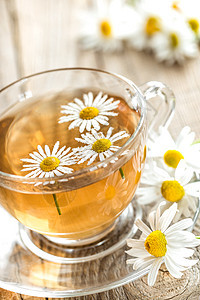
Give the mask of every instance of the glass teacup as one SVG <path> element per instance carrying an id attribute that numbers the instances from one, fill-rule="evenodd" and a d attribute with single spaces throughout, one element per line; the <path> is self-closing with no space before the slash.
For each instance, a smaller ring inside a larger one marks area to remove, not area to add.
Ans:
<path id="1" fill-rule="evenodd" d="M 174 107 L 174 95 L 164 84 L 157 82 L 151 82 L 146 84 L 139 89 L 133 82 L 121 76 L 100 70 L 79 68 L 70 68 L 43 72 L 29 76 L 18 81 L 1 90 L 1 118 L 0 122 L 1 138 L 0 150 L 2 159 L 0 174 L 0 204 L 23 225 L 21 230 L 23 239 L 30 249 L 29 241 L 36 231 L 41 238 L 45 237 L 49 241 L 70 246 L 76 246 L 94 243 L 112 232 L 121 216 L 126 219 L 126 210 L 132 200 L 140 180 L 146 157 L 146 147 L 147 127 L 154 129 L 161 124 L 167 126 Z M 83 103 L 88 107 L 90 112 L 84 110 Z M 76 122 L 74 111 L 78 112 Z M 74 126 L 69 127 L 74 122 Z M 154 103 L 149 105 L 150 101 Z"/>

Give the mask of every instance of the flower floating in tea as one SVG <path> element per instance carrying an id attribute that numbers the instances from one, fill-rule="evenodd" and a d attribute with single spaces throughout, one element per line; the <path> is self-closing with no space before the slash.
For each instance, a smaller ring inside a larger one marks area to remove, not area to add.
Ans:
<path id="1" fill-rule="evenodd" d="M 196 198 L 192 197 L 200 197 L 200 181 L 190 182 L 193 176 L 193 172 L 191 169 L 187 169 L 183 159 L 181 160 L 178 165 L 175 171 L 175 175 L 171 176 L 167 171 L 157 166 L 156 162 L 150 162 L 147 165 L 141 178 L 141 185 L 138 189 L 136 193 L 138 197 L 137 199 L 138 203 L 143 204 L 148 204 L 154 202 L 156 203 L 156 207 L 161 201 L 166 200 L 167 206 L 171 206 L 173 202 L 177 202 L 178 208 L 178 212 L 176 216 L 178 218 L 182 215 L 186 216 L 190 215 L 189 208 L 192 208 L 193 212 L 196 208 Z"/>
<path id="2" fill-rule="evenodd" d="M 75 97 L 74 102 L 70 102 L 70 103 L 66 105 L 62 105 L 63 110 L 60 112 L 66 115 L 61 117 L 60 116 L 59 123 L 68 122 L 72 121 L 68 128 L 69 130 L 79 126 L 79 131 L 82 133 L 85 129 L 90 132 L 93 127 L 97 132 L 100 128 L 100 124 L 105 125 L 109 125 L 108 120 L 109 120 L 108 116 L 116 116 L 119 114 L 112 111 L 118 107 L 120 100 L 113 101 L 113 98 L 108 98 L 108 95 L 104 95 L 100 91 L 95 98 L 92 92 L 87 93 L 89 94 L 83 94 L 83 101 Z"/>
<path id="3" fill-rule="evenodd" d="M 170 226 L 171 223 L 175 216 L 177 209 L 177 203 L 175 203 L 160 216 L 160 209 L 163 204 L 162 202 L 157 209 L 157 211 L 150 212 L 149 219 L 150 227 L 149 227 L 139 219 L 135 222 L 136 226 L 143 232 L 139 240 L 131 239 L 126 240 L 128 245 L 131 249 L 127 251 L 127 254 L 134 257 L 133 259 L 128 259 L 127 263 L 133 265 L 133 269 L 135 270 L 149 267 L 150 270 L 148 276 L 148 285 L 153 286 L 156 280 L 159 269 L 162 264 L 165 263 L 167 269 L 172 276 L 176 278 L 181 278 L 182 272 L 196 264 L 198 260 L 191 260 L 186 259 L 194 254 L 194 250 L 188 248 L 196 247 L 200 245 L 200 241 L 196 239 L 194 234 L 184 230 L 190 227 L 193 223 L 192 218 L 184 219 Z"/>
<path id="4" fill-rule="evenodd" d="M 195 133 L 191 131 L 191 129 L 186 125 L 181 131 L 176 140 L 174 141 L 168 130 L 162 127 L 159 128 L 159 133 L 151 135 L 148 141 L 148 156 L 154 158 L 160 157 L 167 166 L 171 168 L 176 168 L 181 159 L 185 159 L 184 160 L 188 168 L 192 168 L 195 172 L 200 173 L 200 143 L 195 143 Z"/>
<path id="5" fill-rule="evenodd" d="M 85 144 L 86 144 L 86 146 L 74 148 L 73 151 L 80 160 L 79 160 L 78 164 L 82 163 L 88 160 L 88 165 L 95 161 L 98 157 L 100 161 L 104 161 L 107 158 L 111 156 L 117 151 L 121 148 L 121 147 L 114 145 L 115 142 L 122 139 L 131 136 L 125 131 L 120 131 L 112 135 L 113 128 L 111 126 L 108 130 L 106 135 L 105 136 L 102 132 L 98 132 L 92 128 L 91 133 L 81 134 L 81 138 L 74 138 L 79 142 Z M 113 162 L 115 161 L 113 158 Z"/>
<path id="6" fill-rule="evenodd" d="M 38 152 L 34 151 L 33 153 L 29 153 L 30 158 L 20 159 L 25 163 L 29 163 L 23 165 L 22 172 L 31 172 L 27 174 L 26 173 L 25 177 L 30 178 L 49 178 L 51 181 L 44 181 L 43 185 L 49 184 L 53 184 L 56 182 L 51 179 L 56 176 L 61 176 L 64 174 L 69 174 L 73 172 L 73 169 L 67 166 L 72 165 L 77 162 L 73 156 L 73 152 L 69 153 L 70 147 L 66 149 L 66 145 L 59 149 L 59 141 L 57 141 L 54 146 L 51 153 L 49 146 L 45 144 L 44 150 L 39 144 L 37 148 Z M 55 193 L 53 197 L 59 214 L 61 214 L 57 201 Z M 42 184 L 42 182 L 38 182 L 34 186 Z"/>
<path id="7" fill-rule="evenodd" d="M 97 200 L 100 199 L 99 202 L 102 203 L 99 213 L 103 213 L 103 215 L 108 215 L 116 209 L 121 208 L 123 204 L 124 196 L 128 195 L 127 194 L 127 190 L 128 182 L 121 178 L 118 180 L 119 173 L 117 172 L 116 172 L 110 176 L 109 177 L 106 181 L 105 187 L 104 190 L 97 195 Z M 103 201 L 101 200 L 104 199 Z"/>

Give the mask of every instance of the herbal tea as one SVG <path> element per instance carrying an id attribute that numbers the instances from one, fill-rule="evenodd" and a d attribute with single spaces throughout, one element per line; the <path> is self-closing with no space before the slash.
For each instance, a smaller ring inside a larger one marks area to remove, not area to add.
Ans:
<path id="1" fill-rule="evenodd" d="M 62 94 L 37 99 L 31 98 L 14 106 L 1 117 L 0 126 L 0 141 L 1 171 L 14 175 L 24 176 L 24 184 L 27 178 L 47 178 L 47 182 L 27 183 L 26 190 L 0 188 L 1 198 L 1 204 L 16 218 L 23 224 L 33 230 L 48 235 L 77 239 L 89 237 L 102 231 L 110 225 L 127 206 L 134 194 L 140 177 L 142 165 L 145 159 L 145 147 L 143 143 L 136 149 L 130 149 L 129 159 L 124 159 L 124 163 L 119 169 L 114 168 L 118 158 L 110 162 L 114 171 L 109 174 L 105 172 L 103 179 L 91 181 L 86 172 L 83 186 L 78 183 L 65 191 L 53 193 L 53 186 L 57 177 L 67 174 L 72 174 L 77 171 L 94 165 L 98 162 L 102 162 L 117 152 L 126 142 L 134 132 L 138 124 L 140 117 L 139 113 L 134 110 L 121 98 L 94 91 L 77 91 L 68 95 Z M 38 186 L 38 192 L 31 192 L 33 184 L 36 189 Z M 45 185 L 48 189 L 48 193 L 42 190 Z M 121 154 L 125 157 L 127 153 Z"/>

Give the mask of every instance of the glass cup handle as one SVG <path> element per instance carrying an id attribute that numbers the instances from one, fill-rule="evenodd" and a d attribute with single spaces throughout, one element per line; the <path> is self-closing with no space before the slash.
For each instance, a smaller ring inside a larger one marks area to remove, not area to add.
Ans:
<path id="1" fill-rule="evenodd" d="M 174 94 L 171 89 L 164 84 L 160 82 L 156 81 L 151 81 L 146 83 L 139 87 L 146 101 L 147 109 L 147 116 L 148 126 L 149 130 L 147 131 L 151 134 L 153 132 L 158 132 L 159 127 L 162 126 L 166 128 L 168 127 L 172 119 L 174 113 L 175 107 L 175 98 Z"/>

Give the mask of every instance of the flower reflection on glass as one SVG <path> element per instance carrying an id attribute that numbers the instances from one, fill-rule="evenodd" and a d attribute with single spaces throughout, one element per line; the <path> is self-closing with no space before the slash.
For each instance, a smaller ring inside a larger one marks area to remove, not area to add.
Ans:
<path id="1" fill-rule="evenodd" d="M 166 200 L 167 206 L 171 206 L 172 202 L 177 202 L 178 206 L 178 212 L 176 216 L 177 220 L 182 214 L 186 216 L 190 215 L 189 208 L 190 208 L 194 211 L 196 208 L 196 197 L 200 197 L 200 181 L 198 181 L 189 183 L 193 176 L 193 173 L 191 169 L 187 169 L 183 159 L 181 160 L 175 171 L 175 175 L 172 177 L 167 171 L 163 169 L 158 167 L 155 162 L 151 162 L 145 167 L 147 167 L 144 171 L 141 181 L 142 186 L 138 188 L 136 193 L 138 197 L 137 198 L 138 203 L 143 204 L 148 204 L 154 202 L 158 205 L 161 201 Z"/>
<path id="2" fill-rule="evenodd" d="M 125 131 L 120 131 L 112 135 L 113 128 L 111 126 L 108 130 L 106 135 L 105 136 L 102 132 L 98 132 L 92 128 L 91 133 L 82 134 L 80 139 L 79 137 L 74 139 L 81 143 L 86 144 L 86 146 L 74 148 L 73 151 L 75 154 L 80 160 L 78 164 L 82 163 L 88 160 L 88 165 L 95 161 L 96 158 L 99 158 L 100 161 L 104 161 L 107 158 L 111 156 L 114 152 L 118 151 L 121 147 L 114 145 L 115 142 L 124 138 L 129 137 L 129 134 Z M 110 162 L 114 162 L 114 159 L 113 161 Z"/>
<path id="3" fill-rule="evenodd" d="M 193 169 L 195 172 L 200 173 L 200 143 L 195 143 L 195 133 L 191 131 L 191 129 L 186 125 L 181 131 L 175 141 L 173 139 L 168 130 L 163 127 L 159 127 L 159 134 L 153 133 L 150 137 L 148 141 L 148 146 L 149 150 L 148 152 L 148 156 L 154 158 L 163 158 L 163 162 L 170 168 L 176 168 L 180 160 L 183 158 L 187 167 Z"/>
<path id="4" fill-rule="evenodd" d="M 139 219 L 135 222 L 136 226 L 143 232 L 139 240 L 131 239 L 126 240 L 128 245 L 131 249 L 125 252 L 129 255 L 136 258 L 126 260 L 128 264 L 132 264 L 134 270 L 141 269 L 148 267 L 150 270 L 148 276 L 148 285 L 153 286 L 155 283 L 160 266 L 165 263 L 167 269 L 172 276 L 176 278 L 181 278 L 182 272 L 196 264 L 198 260 L 189 260 L 188 257 L 192 256 L 194 252 L 191 248 L 200 245 L 200 241 L 195 238 L 195 235 L 190 232 L 184 230 L 190 227 L 193 223 L 192 218 L 184 219 L 170 226 L 171 223 L 177 211 L 177 203 L 175 203 L 160 216 L 160 209 L 163 204 L 162 202 L 157 209 L 157 211 L 150 212 L 149 219 L 150 227 L 149 227 Z"/>
<path id="5" fill-rule="evenodd" d="M 120 100 L 113 101 L 113 98 L 108 98 L 108 95 L 103 95 L 103 93 L 99 92 L 95 99 L 92 91 L 87 94 L 83 94 L 83 101 L 75 97 L 74 102 L 72 102 L 67 105 L 62 105 L 63 110 L 60 112 L 66 115 L 61 117 L 60 116 L 59 123 L 63 123 L 72 121 L 68 128 L 69 130 L 78 127 L 81 134 L 84 130 L 91 131 L 92 126 L 97 132 L 100 128 L 100 124 L 105 125 L 109 125 L 108 120 L 108 116 L 117 116 L 117 113 L 113 112 L 118 106 Z"/>
<path id="6" fill-rule="evenodd" d="M 101 213 L 104 215 L 109 215 L 116 209 L 118 209 L 122 207 L 124 198 L 127 194 L 127 190 L 128 182 L 121 178 L 118 181 L 119 172 L 117 171 L 109 177 L 106 181 L 105 187 L 103 192 L 101 192 L 97 195 L 97 199 L 100 204 L 102 203 L 99 213 Z"/>
<path id="7" fill-rule="evenodd" d="M 73 172 L 73 169 L 67 166 L 72 165 L 77 161 L 73 157 L 73 152 L 69 153 L 70 147 L 66 149 L 66 145 L 59 149 L 59 141 L 57 141 L 54 146 L 51 153 L 49 146 L 45 145 L 44 149 L 38 144 L 38 152 L 34 151 L 35 152 L 29 154 L 31 158 L 20 159 L 24 162 L 29 164 L 23 164 L 23 168 L 21 171 L 25 172 L 32 171 L 24 176 L 30 178 L 51 178 L 55 176 L 61 176 L 64 174 L 68 174 Z M 49 183 L 45 181 L 43 184 L 45 185 Z M 50 183 L 54 184 L 54 181 L 50 181 Z M 42 183 L 36 183 L 37 186 Z"/>

